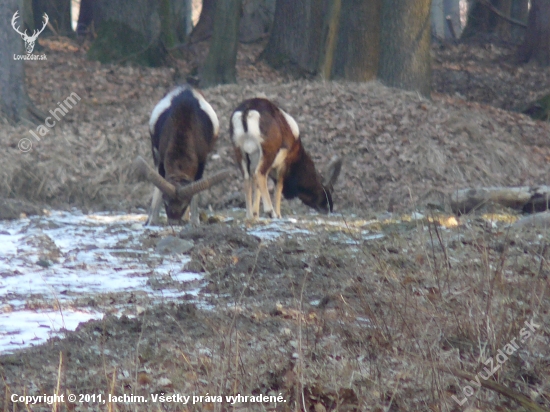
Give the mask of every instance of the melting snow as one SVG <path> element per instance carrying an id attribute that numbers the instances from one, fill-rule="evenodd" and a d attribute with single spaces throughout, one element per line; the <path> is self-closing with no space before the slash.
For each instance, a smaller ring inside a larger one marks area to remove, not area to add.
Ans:
<path id="1" fill-rule="evenodd" d="M 67 212 L 53 212 L 49 215 L 13 221 L 0 222 L 0 353 L 43 342 L 61 328 L 72 330 L 81 322 L 100 318 L 104 315 L 95 309 L 83 309 L 82 303 L 78 304 L 79 310 L 74 310 L 74 301 L 92 299 L 99 294 L 125 293 L 146 294 L 152 301 L 162 299 L 175 299 L 187 294 L 198 295 L 198 286 L 179 288 L 182 283 L 203 279 L 201 275 L 184 271 L 183 267 L 189 261 L 189 257 L 180 255 L 167 256 L 156 254 L 153 249 L 143 250 L 142 241 L 150 234 L 164 228 L 144 228 L 145 215 L 121 215 L 103 214 L 85 215 L 77 211 Z M 158 278 L 169 280 L 154 288 L 150 285 Z M 123 308 L 108 307 L 112 314 Z"/>
<path id="2" fill-rule="evenodd" d="M 18 348 L 41 343 L 62 329 L 73 330 L 81 322 L 101 318 L 104 313 L 135 315 L 140 306 L 164 300 L 191 296 L 197 302 L 206 308 L 198 293 L 202 283 L 202 275 L 185 271 L 184 267 L 190 258 L 184 255 L 159 255 L 153 248 L 155 241 L 148 241 L 150 237 L 159 237 L 166 227 L 144 228 L 145 214 L 99 214 L 85 215 L 76 210 L 69 212 L 56 211 L 46 216 L 39 216 L 13 221 L 0 221 L 0 353 L 12 351 Z M 334 240 L 343 244 L 356 244 L 358 240 L 372 240 L 384 236 L 360 229 L 372 222 L 320 219 L 318 214 L 303 218 L 262 219 L 247 232 L 269 242 L 284 234 L 315 235 L 314 226 L 329 229 Z M 351 239 L 346 233 L 349 228 L 348 223 L 356 229 Z"/>

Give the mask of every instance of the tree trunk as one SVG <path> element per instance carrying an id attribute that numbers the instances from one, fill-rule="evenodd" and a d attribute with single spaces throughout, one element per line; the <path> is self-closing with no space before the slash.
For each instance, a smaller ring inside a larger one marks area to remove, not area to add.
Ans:
<path id="1" fill-rule="evenodd" d="M 173 13 L 172 4 L 171 0 L 160 0 L 159 3 L 160 32 L 160 39 L 162 43 L 166 49 L 172 48 L 176 44 L 176 40 L 175 25 L 173 21 Z"/>
<path id="2" fill-rule="evenodd" d="M 510 22 L 504 18 L 498 17 L 496 25 L 496 31 L 499 37 L 507 40 L 511 39 L 511 32 L 512 26 Z M 512 7 L 512 0 L 494 0 L 494 5 L 503 15 L 507 17 L 511 17 Z"/>
<path id="3" fill-rule="evenodd" d="M 342 0 L 342 7 L 337 42 L 332 70 L 332 77 L 353 81 L 362 82 L 370 80 L 376 77 L 379 60 L 380 28 L 380 18 L 381 0 Z"/>
<path id="4" fill-rule="evenodd" d="M 329 4 L 324 30 L 324 37 L 325 41 L 320 54 L 319 63 L 319 73 L 322 79 L 329 80 L 332 76 L 332 72 L 336 47 L 340 25 L 342 4 L 342 0 L 331 0 Z"/>
<path id="5" fill-rule="evenodd" d="M 192 13 L 192 0 L 170 0 L 171 9 L 175 38 L 176 42 L 181 44 L 186 42 L 193 28 Z"/>
<path id="6" fill-rule="evenodd" d="M 22 39 L 15 32 L 10 24 L 0 24 L 0 112 L 10 123 L 14 124 L 24 120 L 36 123 L 44 121 L 45 117 L 42 113 L 35 108 L 28 96 L 25 83 L 23 60 L 15 60 L 13 55 L 19 55 L 24 54 Z M 3 0 L 0 3 L 0 15 L 12 17 L 19 8 L 19 0 Z"/>
<path id="7" fill-rule="evenodd" d="M 446 36 L 446 25 L 444 7 L 444 0 L 432 0 L 431 9 L 431 25 L 432 35 L 438 39 L 443 40 Z"/>
<path id="8" fill-rule="evenodd" d="M 319 67 L 319 61 L 322 39 L 324 17 L 327 4 L 322 0 L 305 0 L 301 1 L 289 0 L 277 0 L 272 31 L 267 45 L 261 56 L 273 67 L 289 69 L 302 73 L 315 74 Z"/>
<path id="9" fill-rule="evenodd" d="M 380 40 L 380 60 L 378 76 L 388 86 L 417 91 L 426 96 L 430 96 L 431 86 L 430 29 L 430 0 L 420 0 L 413 2 L 406 2 L 399 0 L 382 0 Z"/>
<path id="10" fill-rule="evenodd" d="M 527 29 L 524 42 L 520 47 L 518 51 L 518 60 L 522 63 L 533 61 L 544 67 L 550 66 L 550 0 L 532 0 Z"/>
<path id="11" fill-rule="evenodd" d="M 511 15 L 513 19 L 527 23 L 528 19 L 528 0 L 512 0 L 512 6 Z M 512 26 L 511 32 L 512 40 L 516 42 L 520 42 L 525 37 L 526 29 L 517 24 Z"/>
<path id="12" fill-rule="evenodd" d="M 88 52 L 88 58 L 105 63 L 116 63 L 129 62 L 149 66 L 158 66 L 166 63 L 167 49 L 164 41 L 170 40 L 173 36 L 170 25 L 170 19 L 166 17 L 166 6 L 169 0 L 164 0 L 160 2 L 156 0 L 120 0 L 116 1 L 104 0 L 95 0 L 92 13 L 95 30 L 97 35 Z M 164 36 L 167 29 L 169 36 Z"/>
<path id="13" fill-rule="evenodd" d="M 200 74 L 201 86 L 206 87 L 219 84 L 236 83 L 236 66 L 238 39 L 239 24 L 242 7 L 242 0 L 217 0 L 216 11 L 214 18 L 214 29 L 207 58 L 204 66 Z"/>
<path id="14" fill-rule="evenodd" d="M 462 27 L 460 17 L 460 0 L 444 0 L 443 8 L 444 14 L 444 19 L 449 18 L 453 28 L 454 36 L 451 30 L 447 21 L 445 23 L 445 38 L 450 39 L 456 39 L 460 38 L 462 31 Z"/>
<path id="15" fill-rule="evenodd" d="M 241 18 L 239 32 L 239 41 L 245 43 L 249 43 L 260 40 L 269 35 L 273 23 L 276 1 L 274 0 L 247 0 L 243 5 L 243 14 Z"/>
<path id="16" fill-rule="evenodd" d="M 34 23 L 36 27 L 42 27 L 42 17 L 45 12 L 48 15 L 50 24 L 56 30 L 57 34 L 67 36 L 74 34 L 72 27 L 71 0 L 33 0 L 33 5 Z"/>
<path id="17" fill-rule="evenodd" d="M 473 0 L 470 5 L 467 22 L 462 35 L 463 38 L 470 38 L 474 37 L 480 33 L 490 33 L 494 27 L 492 17 L 492 13 L 486 5 L 476 0 Z"/>
<path id="18" fill-rule="evenodd" d="M 216 8 L 216 0 L 203 0 L 201 13 L 199 19 L 190 36 L 190 40 L 194 43 L 206 40 L 210 38 L 212 34 L 213 28 L 214 16 Z"/>
<path id="19" fill-rule="evenodd" d="M 80 0 L 80 5 L 79 14 L 76 31 L 78 35 L 84 35 L 88 34 L 91 28 L 91 24 L 93 20 L 94 0 Z"/>

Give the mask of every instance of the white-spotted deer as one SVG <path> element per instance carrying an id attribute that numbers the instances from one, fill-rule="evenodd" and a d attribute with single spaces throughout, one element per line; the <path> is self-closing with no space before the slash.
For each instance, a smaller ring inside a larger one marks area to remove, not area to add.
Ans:
<path id="1" fill-rule="evenodd" d="M 236 108 L 231 117 L 230 134 L 235 149 L 237 161 L 244 175 L 244 189 L 246 201 L 246 215 L 249 219 L 259 216 L 260 196 L 262 200 L 264 212 L 274 218 L 281 217 L 280 207 L 282 194 L 287 199 L 298 197 L 305 205 L 325 214 L 333 211 L 332 189 L 341 169 L 342 161 L 339 157 L 331 161 L 324 179 L 317 173 L 314 164 L 301 143 L 298 125 L 292 117 L 269 100 L 262 98 L 253 98 L 243 102 Z M 275 208 L 272 204 L 267 185 L 267 177 L 270 172 L 276 182 L 275 193 Z M 253 191 L 255 187 L 254 200 L 253 202 Z"/>

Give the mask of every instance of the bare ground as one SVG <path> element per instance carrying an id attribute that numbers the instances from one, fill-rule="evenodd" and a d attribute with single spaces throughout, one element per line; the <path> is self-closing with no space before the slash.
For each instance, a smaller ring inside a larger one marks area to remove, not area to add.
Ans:
<path id="1" fill-rule="evenodd" d="M 531 75 L 507 77 L 496 59 L 507 51 L 454 47 L 435 51 L 433 100 L 379 85 L 287 80 L 254 60 L 254 52 L 240 54 L 240 84 L 209 89 L 204 92 L 226 126 L 231 111 L 241 99 L 261 93 L 277 101 L 299 120 L 305 146 L 321 166 L 336 152 L 347 159 L 337 188 L 335 224 L 308 225 L 309 233 L 296 233 L 263 242 L 250 232 L 259 225 L 243 222 L 241 212 L 232 223 L 212 223 L 197 229 L 184 228 L 178 236 L 195 241 L 188 270 L 203 272 L 207 282 L 202 291 L 211 307 L 206 309 L 187 303 L 148 307 L 134 318 L 106 317 L 102 322 L 90 322 L 45 345 L 0 357 L 1 403 L 7 411 L 11 394 L 130 394 L 147 396 L 148 403 L 110 404 L 110 410 L 241 410 L 376 411 L 533 410 L 550 407 L 550 356 L 548 280 L 548 228 L 509 229 L 503 215 L 468 216 L 456 221 L 448 216 L 433 216 L 425 209 L 428 202 L 444 205 L 446 196 L 455 189 L 480 185 L 548 184 L 549 125 L 506 110 L 522 103 L 515 88 L 522 80 L 525 101 L 549 87 L 547 71 L 538 71 L 540 83 L 533 83 Z M 82 99 L 60 122 L 59 126 L 24 154 L 16 147 L 20 138 L 29 137 L 28 127 L 3 126 L 0 137 L 7 148 L 1 155 L 0 195 L 57 207 L 70 204 L 89 209 L 130 210 L 147 206 L 151 188 L 130 178 L 127 167 L 137 154 L 150 158 L 147 125 L 150 109 L 172 85 L 176 70 L 105 66 L 84 60 L 81 52 L 62 41 L 49 43 L 48 61 L 28 65 L 29 91 L 44 111 L 53 110 L 59 101 L 75 91 Z M 238 178 L 204 196 L 201 203 L 221 213 L 243 204 Z M 224 396 L 224 402 L 152 403 L 150 393 Z M 231 148 L 225 132 L 208 167 L 208 172 L 232 165 Z M 227 404 L 225 395 L 281 395 L 285 402 Z M 487 381 L 475 376 L 500 349 L 510 355 Z M 64 403 L 60 410 L 105 410 L 105 405 Z M 284 202 L 283 214 L 308 212 L 300 204 Z M 409 222 L 398 214 L 420 209 L 426 216 Z M 483 101 L 478 84 L 487 84 L 498 92 Z M 472 80 L 458 87 L 453 78 L 462 76 L 466 65 Z M 540 325 L 527 336 L 525 321 Z M 52 410 L 48 404 L 30 406 L 29 410 Z M 520 393 L 532 408 L 511 399 Z M 455 369 L 470 374 L 470 379 L 458 378 Z M 385 235 L 381 238 L 365 238 L 365 232 Z M 501 392 L 487 386 L 489 382 L 502 385 Z M 476 56 L 479 68 L 465 64 Z M 451 397 L 467 401 L 460 407 Z M 143 239 L 144 246 L 156 239 Z"/>

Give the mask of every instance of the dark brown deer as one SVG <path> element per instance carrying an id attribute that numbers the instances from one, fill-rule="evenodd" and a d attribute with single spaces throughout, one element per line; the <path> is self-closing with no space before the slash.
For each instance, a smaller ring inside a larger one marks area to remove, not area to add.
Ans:
<path id="1" fill-rule="evenodd" d="M 164 204 L 169 223 L 177 225 L 190 203 L 191 222 L 195 225 L 199 224 L 197 193 L 208 188 L 228 176 L 228 172 L 224 171 L 209 179 L 202 179 L 208 155 L 212 150 L 219 134 L 219 122 L 215 112 L 199 91 L 189 86 L 179 86 L 167 94 L 154 108 L 149 122 L 154 162 L 157 171 L 148 168 L 146 162 L 141 158 L 136 159 L 135 166 L 144 176 L 156 186 L 146 225 L 157 225 L 161 202 Z"/>
<path id="2" fill-rule="evenodd" d="M 342 161 L 339 157 L 330 162 L 324 181 L 317 172 L 313 162 L 301 143 L 298 125 L 292 117 L 269 100 L 261 98 L 255 98 L 244 101 L 236 108 L 231 117 L 230 134 L 235 149 L 237 162 L 241 168 L 244 175 L 244 188 L 246 203 L 246 215 L 249 219 L 259 217 L 259 205 L 261 196 L 264 212 L 274 218 L 281 218 L 280 206 L 282 194 L 287 199 L 298 197 L 305 205 L 325 214 L 333 211 L 332 189 L 341 169 Z M 275 195 L 275 209 L 273 207 L 267 186 L 267 176 L 271 173 L 276 182 Z M 252 200 L 255 186 L 254 203 Z"/>

